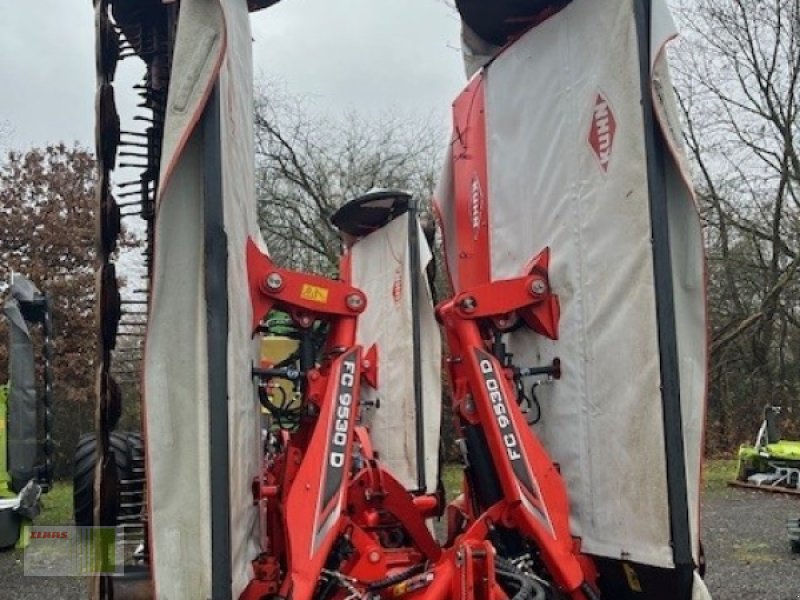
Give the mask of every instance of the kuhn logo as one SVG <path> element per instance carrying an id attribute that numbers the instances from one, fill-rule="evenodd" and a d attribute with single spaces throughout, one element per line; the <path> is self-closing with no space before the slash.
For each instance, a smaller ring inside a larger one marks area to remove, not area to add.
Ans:
<path id="1" fill-rule="evenodd" d="M 481 224 L 482 216 L 482 204 L 483 202 L 481 184 L 477 173 L 474 172 L 471 183 L 471 222 L 473 234 L 473 240 L 477 240 Z"/>
<path id="2" fill-rule="evenodd" d="M 395 304 L 399 303 L 401 297 L 402 289 L 402 274 L 401 267 L 399 266 L 395 269 L 392 288 L 392 296 Z"/>
<path id="3" fill-rule="evenodd" d="M 616 122 L 611 105 L 608 100 L 602 92 L 598 92 L 594 104 L 592 114 L 592 120 L 588 140 L 602 170 L 607 173 L 612 154 L 616 129 Z"/>

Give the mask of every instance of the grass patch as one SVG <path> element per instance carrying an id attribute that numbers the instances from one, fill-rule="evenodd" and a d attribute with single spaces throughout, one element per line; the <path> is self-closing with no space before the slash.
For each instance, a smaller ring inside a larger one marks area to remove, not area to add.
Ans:
<path id="1" fill-rule="evenodd" d="M 445 464 L 442 468 L 442 481 L 446 491 L 447 502 L 452 501 L 462 490 L 463 467 L 459 464 Z"/>
<path id="2" fill-rule="evenodd" d="M 715 492 L 726 488 L 728 482 L 734 480 L 737 475 L 738 460 L 734 459 L 710 459 L 705 461 L 703 470 L 704 488 L 705 492 Z"/>
<path id="3" fill-rule="evenodd" d="M 778 557 L 769 551 L 769 545 L 765 543 L 748 540 L 744 540 L 734 544 L 733 549 L 733 554 L 738 561 L 750 564 L 755 563 L 765 563 L 775 561 Z"/>
<path id="4" fill-rule="evenodd" d="M 35 519 L 34 524 L 43 526 L 52 525 L 69 525 L 73 524 L 73 487 L 71 481 L 59 481 L 54 483 L 53 487 L 47 494 L 43 494 L 41 499 L 42 505 L 42 511 L 39 516 Z"/>

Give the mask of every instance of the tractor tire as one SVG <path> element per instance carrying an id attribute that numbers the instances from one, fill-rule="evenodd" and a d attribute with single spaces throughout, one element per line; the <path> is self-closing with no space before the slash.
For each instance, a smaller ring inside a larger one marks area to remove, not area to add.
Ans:
<path id="1" fill-rule="evenodd" d="M 89 526 L 93 525 L 94 501 L 94 482 L 95 474 L 97 441 L 94 433 L 82 435 L 77 445 L 74 460 L 73 485 L 74 516 L 75 526 Z M 135 476 L 141 479 L 142 475 L 132 473 L 132 466 L 135 460 L 143 457 L 143 447 L 141 435 L 137 433 L 112 432 L 110 436 L 110 448 L 113 453 L 119 479 L 130 479 Z M 118 507 L 120 503 L 119 497 L 117 501 Z M 117 511 L 121 514 L 125 511 Z"/>

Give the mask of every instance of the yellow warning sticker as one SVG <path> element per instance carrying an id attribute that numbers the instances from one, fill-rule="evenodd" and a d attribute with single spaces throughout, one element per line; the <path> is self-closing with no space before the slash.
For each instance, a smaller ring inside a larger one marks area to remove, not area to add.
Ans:
<path id="1" fill-rule="evenodd" d="M 300 295 L 302 299 L 322 304 L 326 304 L 328 300 L 329 289 L 325 288 L 307 284 L 303 284 Z"/>
<path id="2" fill-rule="evenodd" d="M 632 566 L 626 563 L 621 563 L 626 576 L 629 587 L 632 591 L 637 592 L 643 592 L 642 587 L 638 576 Z"/>

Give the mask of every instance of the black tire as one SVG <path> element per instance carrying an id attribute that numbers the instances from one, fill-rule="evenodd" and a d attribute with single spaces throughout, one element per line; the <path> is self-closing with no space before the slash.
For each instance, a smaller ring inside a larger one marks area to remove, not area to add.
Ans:
<path id="1" fill-rule="evenodd" d="M 97 446 L 95 433 L 82 435 L 77 445 L 74 460 L 73 484 L 74 518 L 76 526 L 89 526 L 93 524 L 94 497 L 94 480 L 96 461 L 96 450 Z M 119 479 L 132 479 L 131 467 L 133 463 L 133 458 L 142 452 L 142 440 L 140 434 L 134 433 L 112 432 L 110 438 L 110 443 L 117 469 Z"/>

